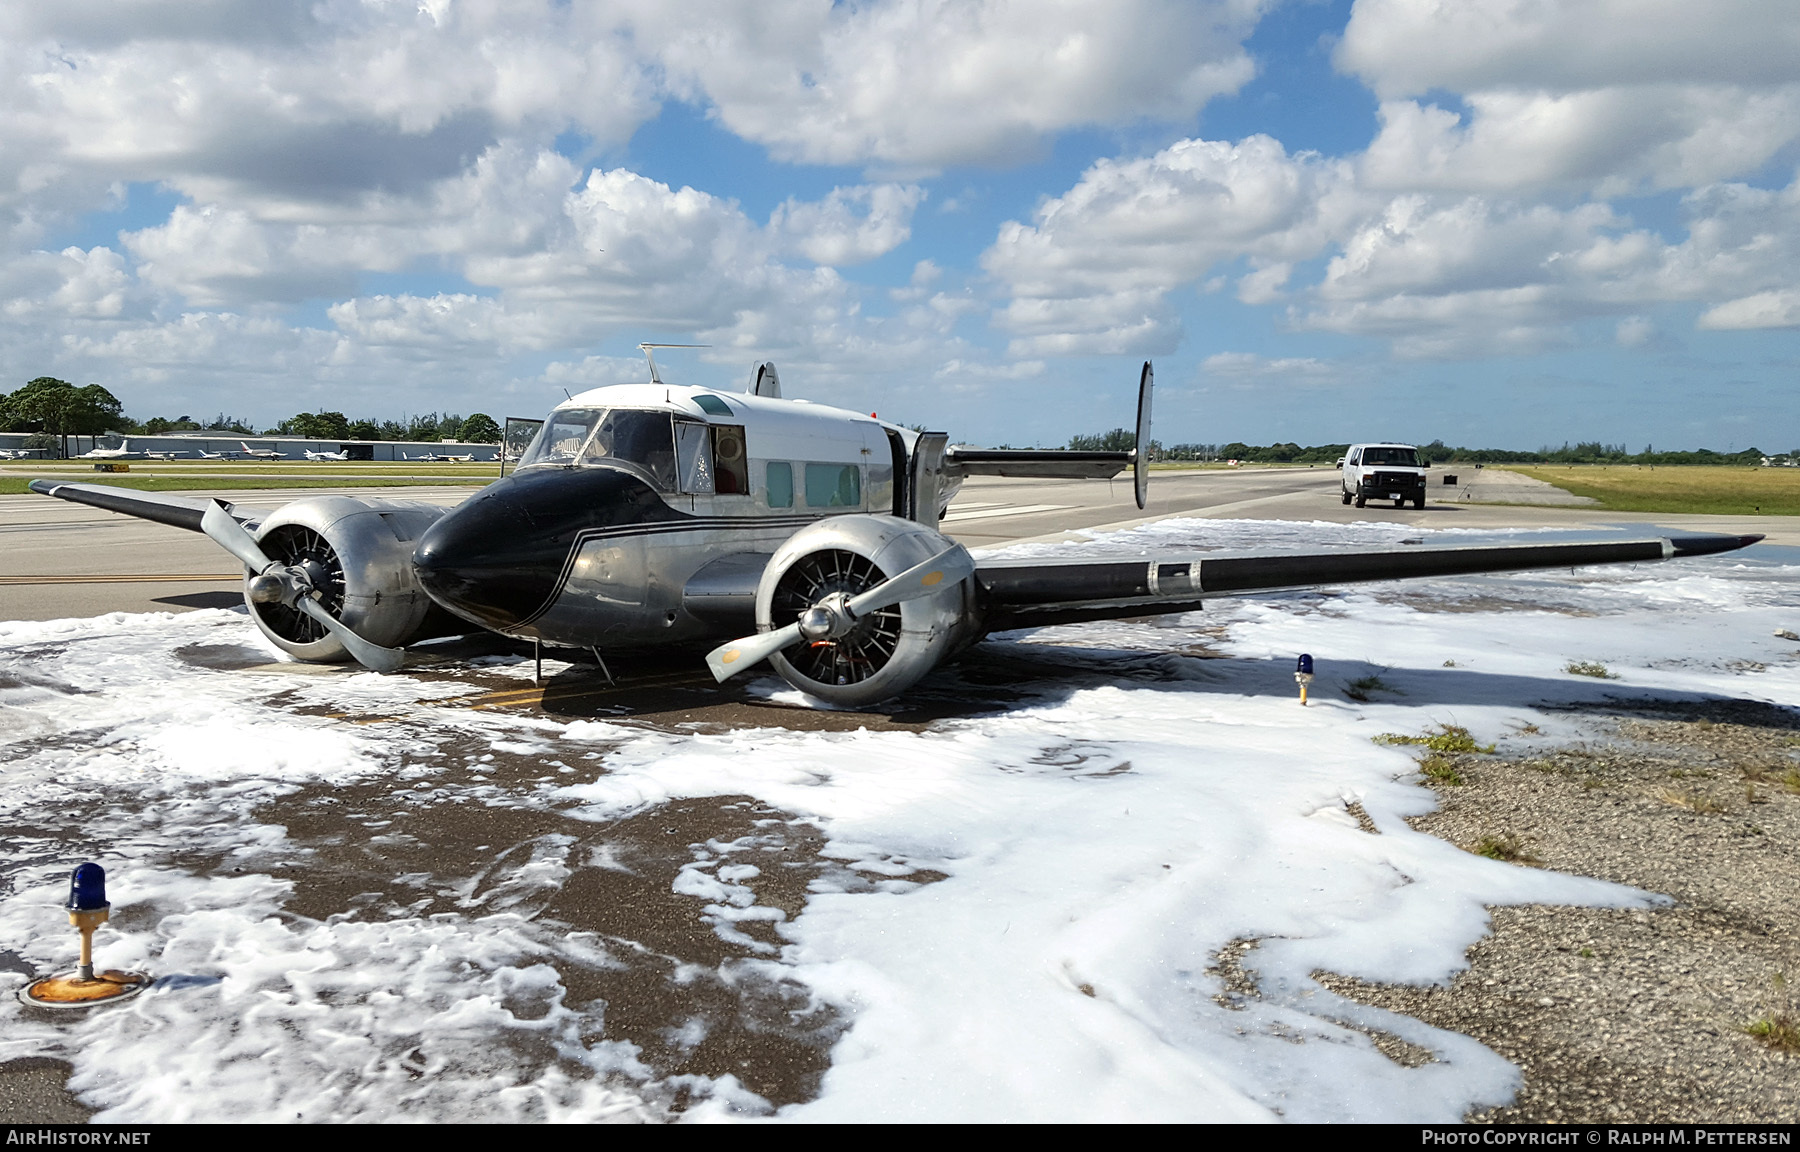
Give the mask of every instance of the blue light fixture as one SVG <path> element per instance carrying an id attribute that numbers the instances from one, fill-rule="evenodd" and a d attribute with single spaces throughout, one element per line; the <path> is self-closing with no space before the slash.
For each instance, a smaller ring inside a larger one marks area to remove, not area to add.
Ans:
<path id="1" fill-rule="evenodd" d="M 71 912 L 89 912 L 109 909 L 105 889 L 105 871 L 100 864 L 89 862 L 80 865 L 72 872 L 69 898 L 65 908 Z"/>

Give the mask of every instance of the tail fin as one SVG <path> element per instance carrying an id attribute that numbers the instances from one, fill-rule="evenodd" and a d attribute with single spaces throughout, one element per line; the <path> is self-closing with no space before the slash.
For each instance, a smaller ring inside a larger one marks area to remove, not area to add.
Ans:
<path id="1" fill-rule="evenodd" d="M 1141 371 L 1136 428 L 1135 446 L 1133 451 L 1134 487 L 1137 507 L 1143 511 L 1147 505 L 1148 468 L 1151 439 L 1152 415 L 1153 371 L 1151 361 L 1145 361 Z"/>
<path id="2" fill-rule="evenodd" d="M 752 394 L 768 398 L 781 398 L 780 382 L 773 362 L 763 362 L 756 368 L 749 391 Z"/>

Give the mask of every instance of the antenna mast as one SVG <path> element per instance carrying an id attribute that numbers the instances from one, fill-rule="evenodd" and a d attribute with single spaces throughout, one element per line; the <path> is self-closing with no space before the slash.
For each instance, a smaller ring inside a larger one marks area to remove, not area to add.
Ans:
<path id="1" fill-rule="evenodd" d="M 641 343 L 636 346 L 646 355 L 651 373 L 651 382 L 658 385 L 665 384 L 660 378 L 652 350 L 659 348 L 710 348 L 710 345 L 658 343 Z"/>

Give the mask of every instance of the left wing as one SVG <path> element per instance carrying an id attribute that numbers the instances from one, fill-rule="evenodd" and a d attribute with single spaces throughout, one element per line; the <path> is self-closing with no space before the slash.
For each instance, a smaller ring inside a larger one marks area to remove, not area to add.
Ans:
<path id="1" fill-rule="evenodd" d="M 187 498 L 158 493 L 132 490 L 114 486 L 77 483 L 44 478 L 30 480 L 28 487 L 34 492 L 195 532 L 203 532 L 202 519 L 209 506 L 219 504 L 239 522 L 254 526 L 266 514 L 260 511 L 253 513 L 223 501 Z"/>
<path id="2" fill-rule="evenodd" d="M 1469 545 L 1445 547 L 1407 546 L 1379 550 L 1281 553 L 1190 553 L 1115 560 L 996 560 L 979 562 L 974 576 L 985 608 L 986 627 L 992 631 L 1197 610 L 1205 599 L 1269 591 L 1361 582 L 1652 561 L 1733 551 L 1763 540 L 1763 535 L 1673 534 L 1665 536 L 1585 538 L 1578 541 Z"/>

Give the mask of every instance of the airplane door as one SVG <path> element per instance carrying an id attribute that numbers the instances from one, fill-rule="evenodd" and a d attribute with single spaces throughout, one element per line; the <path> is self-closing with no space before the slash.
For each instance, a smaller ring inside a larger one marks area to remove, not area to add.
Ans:
<path id="1" fill-rule="evenodd" d="M 926 432 L 920 434 L 915 444 L 908 483 L 907 517 L 936 530 L 940 523 L 940 507 L 944 462 L 948 436 L 942 432 Z"/>
<path id="2" fill-rule="evenodd" d="M 895 430 L 886 429 L 894 481 L 893 485 L 892 516 L 906 518 L 908 495 L 911 488 L 907 454 L 903 439 Z"/>

